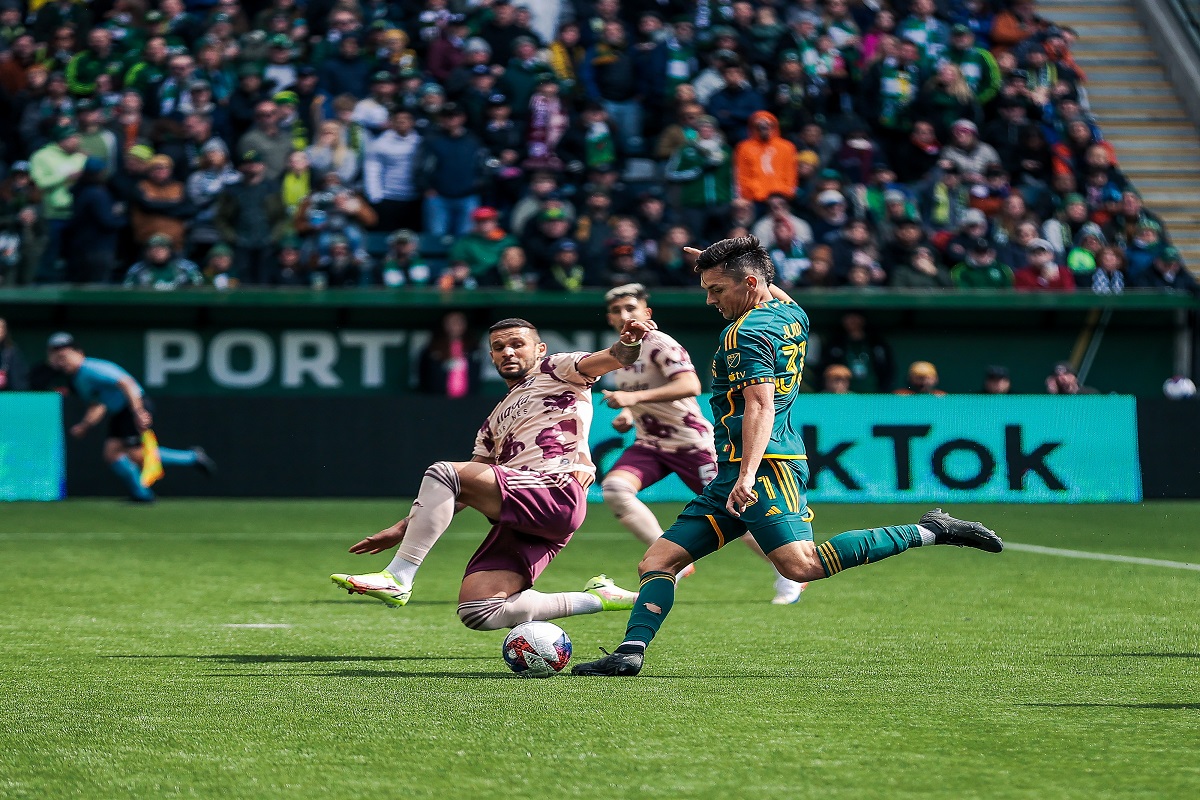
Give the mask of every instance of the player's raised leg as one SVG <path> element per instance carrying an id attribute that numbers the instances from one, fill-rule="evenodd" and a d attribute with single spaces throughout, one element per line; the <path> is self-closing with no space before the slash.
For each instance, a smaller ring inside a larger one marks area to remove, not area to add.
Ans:
<path id="1" fill-rule="evenodd" d="M 790 542 L 768 552 L 768 556 L 782 575 L 797 581 L 812 581 L 830 577 L 850 568 L 876 562 L 904 552 L 910 548 L 932 545 L 949 545 L 974 548 L 993 553 L 1000 553 L 1004 547 L 1001 538 L 980 523 L 953 518 L 939 508 L 924 514 L 916 524 L 856 530 L 842 533 L 819 545 L 809 541 Z"/>
<path id="2" fill-rule="evenodd" d="M 913 547 L 938 544 L 971 547 L 989 552 L 1001 552 L 1003 544 L 999 537 L 980 523 L 955 519 L 938 508 L 922 516 L 918 524 L 885 527 L 845 532 L 816 547 L 810 539 L 797 539 L 812 533 L 775 525 L 774 537 L 760 530 L 757 539 L 780 574 L 792 580 L 806 582 L 831 577 L 849 568 L 875 562 L 903 552 Z M 640 566 L 641 586 L 621 645 L 613 652 L 595 661 L 576 665 L 571 672 L 576 675 L 609 676 L 633 676 L 639 673 L 644 662 L 645 650 L 658 632 L 674 601 L 674 577 L 683 564 L 692 562 L 692 552 L 704 553 L 701 530 L 699 536 L 691 536 L 692 545 L 685 548 L 665 537 L 653 545 Z M 687 510 L 670 532 L 688 541 L 688 527 L 696 524 L 695 513 L 689 520 Z M 728 526 L 732 521 L 713 514 L 705 516 L 716 532 L 719 546 L 726 540 L 721 526 Z"/>
<path id="3" fill-rule="evenodd" d="M 383 571 L 356 575 L 337 573 L 331 576 L 331 580 L 348 591 L 376 598 L 390 606 L 403 606 L 408 602 L 417 572 L 424 559 L 450 524 L 457 510 L 467 506 L 474 508 L 490 518 L 499 518 L 502 494 L 491 466 L 478 462 L 455 462 L 439 461 L 427 469 L 409 515 L 389 528 L 359 542 L 350 548 L 350 553 L 373 554 L 383 552 L 399 544 L 397 551 L 391 562 Z"/>
<path id="4" fill-rule="evenodd" d="M 207 476 L 216 472 L 216 464 L 203 448 L 198 446 L 186 449 L 170 448 L 160 446 L 158 452 L 163 465 L 168 466 L 191 466 Z"/>

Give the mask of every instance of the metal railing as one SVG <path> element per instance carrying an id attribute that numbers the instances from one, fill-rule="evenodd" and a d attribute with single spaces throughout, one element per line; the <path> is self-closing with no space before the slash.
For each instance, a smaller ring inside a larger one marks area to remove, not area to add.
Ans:
<path id="1" fill-rule="evenodd" d="M 1167 0 L 1181 24 L 1181 29 L 1191 43 L 1194 57 L 1200 58 L 1200 0 Z"/>

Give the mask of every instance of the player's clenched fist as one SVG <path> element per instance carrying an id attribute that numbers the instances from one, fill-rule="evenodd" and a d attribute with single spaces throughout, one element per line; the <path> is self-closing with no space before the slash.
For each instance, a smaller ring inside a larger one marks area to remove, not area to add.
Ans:
<path id="1" fill-rule="evenodd" d="M 618 339 L 625 345 L 634 345 L 640 342 L 650 331 L 657 330 L 657 324 L 652 320 L 627 320 L 623 326 Z"/>
<path id="2" fill-rule="evenodd" d="M 619 409 L 627 408 L 636 404 L 638 401 L 636 392 L 602 390 L 605 402 L 610 408 Z"/>

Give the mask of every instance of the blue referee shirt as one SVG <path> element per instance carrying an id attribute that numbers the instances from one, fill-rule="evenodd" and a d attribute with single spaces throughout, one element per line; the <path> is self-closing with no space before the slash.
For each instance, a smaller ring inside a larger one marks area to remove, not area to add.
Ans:
<path id="1" fill-rule="evenodd" d="M 80 368 L 73 378 L 72 383 L 74 390 L 89 404 L 103 404 L 111 415 L 128 407 L 128 399 L 120 386 L 121 381 L 127 379 L 133 382 L 136 387 L 136 395 L 143 396 L 143 389 L 131 375 L 121 367 L 110 361 L 94 358 L 85 358 Z"/>

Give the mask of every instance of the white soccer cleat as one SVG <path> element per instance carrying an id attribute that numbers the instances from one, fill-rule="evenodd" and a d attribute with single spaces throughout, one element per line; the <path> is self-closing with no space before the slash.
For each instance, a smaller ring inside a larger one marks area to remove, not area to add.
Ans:
<path id="1" fill-rule="evenodd" d="M 687 564 L 677 575 L 677 581 L 694 575 L 696 571 L 694 564 Z"/>
<path id="2" fill-rule="evenodd" d="M 399 607 L 405 605 L 411 596 L 412 588 L 400 584 L 387 570 L 379 572 L 355 575 L 338 573 L 330 576 L 332 581 L 352 594 L 362 594 L 379 600 L 390 607 Z"/>
<path id="3" fill-rule="evenodd" d="M 615 584 L 613 580 L 602 574 L 591 578 L 584 587 L 584 591 L 598 597 L 602 603 L 602 609 L 606 611 L 615 610 L 631 610 L 638 596 L 637 592 L 625 590 Z"/>
<path id="4" fill-rule="evenodd" d="M 776 592 L 776 596 L 771 600 L 772 604 L 781 605 L 796 604 L 801 598 L 802 593 L 807 586 L 807 582 L 801 582 L 793 581 L 781 576 L 775 580 L 774 585 Z"/>

